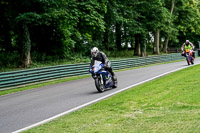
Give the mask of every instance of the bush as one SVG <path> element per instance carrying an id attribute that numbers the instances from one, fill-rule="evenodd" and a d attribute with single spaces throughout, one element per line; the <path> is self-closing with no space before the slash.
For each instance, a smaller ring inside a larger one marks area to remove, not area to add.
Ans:
<path id="1" fill-rule="evenodd" d="M 81 53 L 75 52 L 70 54 L 70 57 L 67 53 L 66 56 L 58 55 L 51 55 L 51 56 L 44 53 L 34 52 L 32 52 L 31 55 L 32 65 L 31 63 L 30 68 L 35 68 L 48 66 L 61 65 L 66 64 L 85 63 L 89 63 L 90 61 L 91 56 L 90 53 L 86 55 Z M 9 71 L 22 69 L 24 68 L 19 68 L 20 62 L 20 54 L 17 52 L 12 52 L 14 53 L 9 52 L 5 52 L 0 54 L 0 71 Z M 103 50 L 103 51 L 107 56 L 109 59 L 110 60 L 114 60 L 117 58 L 132 58 L 133 56 L 133 50 L 114 51 L 109 51 Z"/>
<path id="2" fill-rule="evenodd" d="M 104 51 L 106 52 L 102 51 L 108 56 L 106 57 L 127 57 L 128 58 L 133 57 L 133 53 L 134 55 L 133 50 L 124 50 L 122 51 Z"/>
<path id="3" fill-rule="evenodd" d="M 19 62 L 20 57 L 18 53 L 19 52 L 2 52 L 0 55 L 0 67 L 1 69 L 10 67 L 14 67 L 19 66 L 20 60 Z"/>

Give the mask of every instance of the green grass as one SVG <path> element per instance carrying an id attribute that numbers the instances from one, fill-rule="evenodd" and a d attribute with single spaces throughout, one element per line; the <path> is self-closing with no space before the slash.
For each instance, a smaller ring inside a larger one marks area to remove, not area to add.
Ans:
<path id="1" fill-rule="evenodd" d="M 200 70 L 200 65 L 196 65 L 188 68 L 168 75 L 160 78 L 156 80 L 151 81 L 128 90 L 80 110 L 45 124 L 32 129 L 25 132 L 30 133 L 89 133 L 144 133 L 142 132 L 149 133 L 155 132 L 158 133 L 195 133 L 200 131 L 200 84 L 199 80 Z"/>

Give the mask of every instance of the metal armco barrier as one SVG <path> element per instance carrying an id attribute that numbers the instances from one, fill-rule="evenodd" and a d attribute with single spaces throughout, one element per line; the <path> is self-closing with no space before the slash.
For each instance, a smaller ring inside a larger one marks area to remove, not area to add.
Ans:
<path id="1" fill-rule="evenodd" d="M 81 63 L 83 64 L 79 64 L 59 65 L 55 66 L 32 69 L 21 70 L 17 71 L 5 72 L 0 73 L 0 90 L 5 90 L 15 88 L 24 85 L 36 83 L 49 80 L 67 77 L 74 76 L 84 75 L 89 74 L 89 63 Z M 111 61 L 114 69 L 115 70 L 123 69 L 128 68 L 141 66 L 158 63 L 166 62 L 184 59 L 185 58 L 179 54 L 181 53 L 173 53 L 175 54 L 170 54 L 155 56 L 143 57 L 135 58 L 131 58 L 119 60 Z M 198 52 L 196 50 L 195 54 L 197 58 Z"/>

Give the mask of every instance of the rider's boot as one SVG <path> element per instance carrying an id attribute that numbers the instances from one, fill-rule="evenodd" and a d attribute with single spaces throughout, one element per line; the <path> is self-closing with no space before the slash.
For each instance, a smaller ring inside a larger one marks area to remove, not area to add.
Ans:
<path id="1" fill-rule="evenodd" d="M 111 74 L 112 76 L 112 80 L 114 80 L 114 82 L 117 78 L 112 70 Z"/>
<path id="2" fill-rule="evenodd" d="M 107 70 L 111 73 L 112 77 L 112 80 L 116 81 L 115 80 L 117 79 L 114 73 L 112 68 L 111 67 Z"/>
<path id="3" fill-rule="evenodd" d="M 193 66 L 194 62 L 194 58 L 193 57 L 191 63 Z"/>

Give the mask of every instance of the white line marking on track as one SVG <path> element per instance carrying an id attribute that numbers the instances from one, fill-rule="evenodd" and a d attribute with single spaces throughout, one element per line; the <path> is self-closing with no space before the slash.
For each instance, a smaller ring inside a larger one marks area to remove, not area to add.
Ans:
<path id="1" fill-rule="evenodd" d="M 112 93 L 102 97 L 89 102 L 81 105 L 72 109 L 71 109 L 67 111 L 54 116 L 47 119 L 34 124 L 23 128 L 13 132 L 11 133 L 19 133 L 27 130 L 32 128 L 46 123 L 60 117 L 68 114 L 75 111 L 87 106 L 102 100 L 114 95 L 123 91 L 127 90 L 131 88 L 147 82 L 158 78 L 173 72 L 175 72 L 182 69 L 189 67 L 190 66 L 186 66 L 184 67 L 183 67 L 167 72 L 164 73 L 159 75 L 146 80 L 140 82 L 127 87 Z"/>

